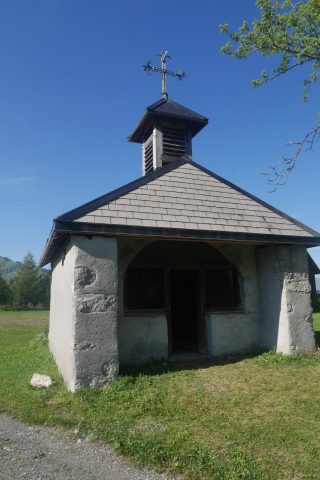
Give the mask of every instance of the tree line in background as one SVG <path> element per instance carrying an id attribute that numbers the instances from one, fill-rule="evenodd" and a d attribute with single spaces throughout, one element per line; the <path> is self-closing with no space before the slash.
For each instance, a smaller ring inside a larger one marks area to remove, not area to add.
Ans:
<path id="1" fill-rule="evenodd" d="M 0 305 L 9 309 L 31 309 L 40 308 L 45 309 L 49 308 L 50 300 L 50 290 L 51 276 L 50 272 L 39 269 L 31 252 L 28 252 L 24 259 L 21 267 L 10 281 L 7 282 L 0 273 Z"/>

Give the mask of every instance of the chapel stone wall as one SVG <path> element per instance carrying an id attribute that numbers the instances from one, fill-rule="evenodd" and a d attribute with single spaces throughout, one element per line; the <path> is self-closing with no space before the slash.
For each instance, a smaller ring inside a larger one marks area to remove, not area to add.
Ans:
<path id="1" fill-rule="evenodd" d="M 68 251 L 54 267 L 52 285 L 52 314 L 50 320 L 50 347 L 54 355 L 60 370 L 69 388 L 73 391 L 82 386 L 94 386 L 103 384 L 115 378 L 118 372 L 117 312 L 118 304 L 117 299 L 118 277 L 117 242 L 116 238 L 98 237 L 73 236 Z M 68 346 L 67 351 L 58 343 L 65 337 L 64 343 Z M 59 311 L 53 306 L 59 304 Z M 66 302 L 61 301 L 61 293 Z"/>
<path id="2" fill-rule="evenodd" d="M 260 308 L 262 325 L 261 332 L 261 345 L 268 348 L 275 347 L 277 351 L 285 354 L 300 353 L 312 353 L 315 349 L 315 342 L 312 324 L 312 312 L 310 295 L 311 291 L 308 275 L 307 253 L 305 247 L 295 246 L 273 246 L 260 249 L 258 255 L 260 296 Z"/>
<path id="3" fill-rule="evenodd" d="M 122 237 L 118 239 L 118 256 L 119 260 L 118 277 L 118 333 L 119 355 L 120 366 L 134 365 L 138 365 L 158 359 L 164 359 L 168 357 L 168 326 L 166 313 L 154 312 L 131 312 L 130 315 L 124 311 L 123 297 L 125 273 L 128 267 L 139 252 L 153 241 L 149 239 L 135 239 Z"/>
<path id="4" fill-rule="evenodd" d="M 234 312 L 206 312 L 206 323 L 209 353 L 215 356 L 219 356 L 254 351 L 259 348 L 260 336 L 260 323 L 259 300 L 256 260 L 256 250 L 254 246 L 224 244 L 217 247 L 219 250 L 238 271 L 239 276 L 241 299 L 241 310 Z"/>
<path id="5" fill-rule="evenodd" d="M 165 359 L 168 357 L 168 332 L 167 317 L 165 313 L 139 313 L 137 314 L 133 313 L 125 315 L 119 318 L 119 327 L 118 331 L 119 341 L 119 355 L 120 365 L 141 365 L 151 361 Z"/>
<path id="6" fill-rule="evenodd" d="M 117 239 L 97 236 L 89 238 L 84 236 L 75 236 L 74 243 L 77 248 L 77 254 L 75 263 L 74 280 L 75 322 L 74 344 L 76 376 L 75 381 L 75 388 L 84 385 L 94 386 L 103 384 L 117 377 L 119 364 L 118 359 L 117 320 L 118 301 L 117 297 L 118 275 L 117 246 Z"/>

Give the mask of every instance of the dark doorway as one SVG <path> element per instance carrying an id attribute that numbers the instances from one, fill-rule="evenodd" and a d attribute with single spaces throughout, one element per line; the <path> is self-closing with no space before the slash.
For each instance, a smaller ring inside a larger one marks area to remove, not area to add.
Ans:
<path id="1" fill-rule="evenodd" d="M 199 285 L 198 270 L 170 270 L 170 278 L 171 336 L 171 346 L 172 352 L 183 351 L 198 351 L 199 345 L 199 326 L 200 318 Z"/>

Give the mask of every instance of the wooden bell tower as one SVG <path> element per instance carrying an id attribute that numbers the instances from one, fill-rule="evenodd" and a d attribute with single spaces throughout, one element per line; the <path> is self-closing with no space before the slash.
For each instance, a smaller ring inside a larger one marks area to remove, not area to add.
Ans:
<path id="1" fill-rule="evenodd" d="M 185 77 L 185 73 L 181 71 L 175 72 L 168 70 L 166 66 L 166 60 L 170 57 L 165 49 L 160 52 L 162 67 L 153 67 L 150 60 L 143 66 L 145 71 L 162 73 L 162 94 L 161 99 L 148 107 L 144 115 L 134 131 L 128 138 L 129 141 L 142 144 L 142 165 L 143 175 L 146 175 L 177 159 L 182 158 L 188 160 L 192 160 L 192 139 L 208 122 L 207 118 L 175 102 L 168 97 L 166 80 L 168 75 L 177 78 L 181 81 Z"/>

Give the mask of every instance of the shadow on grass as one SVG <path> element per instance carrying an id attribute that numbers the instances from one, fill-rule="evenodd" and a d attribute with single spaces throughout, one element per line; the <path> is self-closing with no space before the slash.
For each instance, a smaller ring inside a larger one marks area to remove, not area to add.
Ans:
<path id="1" fill-rule="evenodd" d="M 320 331 L 316 331 L 314 332 L 315 334 L 315 339 L 317 348 L 319 348 L 320 346 Z"/>
<path id="2" fill-rule="evenodd" d="M 120 376 L 129 376 L 136 377 L 140 375 L 159 375 L 185 370 L 193 370 L 209 368 L 216 366 L 221 366 L 230 364 L 234 364 L 243 360 L 257 357 L 269 350 L 260 349 L 253 352 L 227 356 L 223 357 L 216 357 L 201 355 L 195 356 L 189 359 L 182 354 L 180 359 L 178 355 L 166 360 L 158 360 L 139 366 L 122 367 L 120 370 Z"/>

